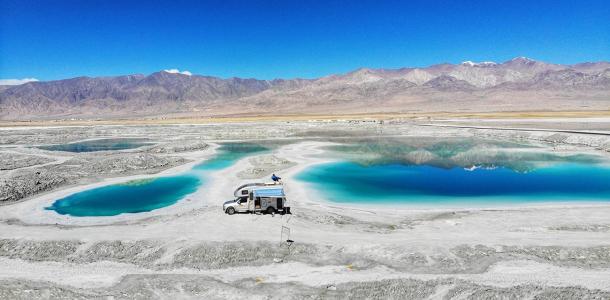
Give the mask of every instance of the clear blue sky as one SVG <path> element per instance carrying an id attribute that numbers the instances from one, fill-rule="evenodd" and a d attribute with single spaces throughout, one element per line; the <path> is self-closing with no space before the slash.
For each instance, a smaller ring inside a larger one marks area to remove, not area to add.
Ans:
<path id="1" fill-rule="evenodd" d="M 147 74 L 163 69 L 176 68 L 194 73 L 226 77 L 254 77 L 264 79 L 301 77 L 308 78 L 349 71 L 360 67 L 393 68 L 408 66 L 424 66 L 441 62 L 482 61 L 503 61 L 518 56 L 565 64 L 587 61 L 610 60 L 610 1 L 433 1 L 369 1 L 365 0 L 339 1 L 326 0 L 322 1 L 234 1 L 230 0 L 208 1 L 125 1 L 0 0 L 0 79 L 33 77 L 43 80 L 59 79 L 83 75 L 100 76 L 140 73 Z"/>

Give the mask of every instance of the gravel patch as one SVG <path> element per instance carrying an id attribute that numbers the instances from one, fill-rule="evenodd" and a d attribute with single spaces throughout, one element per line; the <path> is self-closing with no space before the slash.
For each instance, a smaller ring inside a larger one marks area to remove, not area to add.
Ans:
<path id="1" fill-rule="evenodd" d="M 171 267 L 186 267 L 200 269 L 215 269 L 236 266 L 243 266 L 264 265 L 274 263 L 273 258 L 284 258 L 290 255 L 290 260 L 305 261 L 309 261 L 319 253 L 318 248 L 312 245 L 302 244 L 297 243 L 290 248 L 290 252 L 286 249 L 275 243 L 260 242 L 251 243 L 243 242 L 226 242 L 224 243 L 205 243 L 190 247 L 182 250 L 175 255 Z"/>
<path id="2" fill-rule="evenodd" d="M 385 280 L 364 282 L 351 282 L 334 285 L 311 286 L 295 283 L 265 283 L 264 279 L 254 278 L 231 282 L 223 282 L 209 277 L 196 275 L 130 275 L 125 277 L 116 285 L 106 288 L 83 289 L 43 282 L 22 280 L 10 280 L 0 281 L 0 298 L 5 299 L 166 299 L 170 298 L 227 299 L 398 299 L 428 299 L 432 297 L 439 299 L 550 299 L 610 299 L 610 292 L 587 289 L 580 287 L 550 287 L 531 285 L 521 285 L 507 288 L 477 284 L 460 280 L 431 280 L 427 281 L 410 279 Z"/>
<path id="3" fill-rule="evenodd" d="M 276 172 L 293 166 L 297 164 L 291 161 L 272 155 L 262 155 L 253 157 L 248 160 L 253 167 L 242 171 L 237 174 L 238 177 L 244 179 L 255 179 L 270 175 L 274 172 Z"/>
<path id="4" fill-rule="evenodd" d="M 121 262 L 157 269 L 191 268 L 196 269 L 218 269 L 239 266 L 257 266 L 275 263 L 274 259 L 285 261 L 296 261 L 318 266 L 329 265 L 350 265 L 354 268 L 365 269 L 381 265 L 400 271 L 425 274 L 470 274 L 483 273 L 492 265 L 500 261 L 515 260 L 527 260 L 551 264 L 562 267 L 578 267 L 586 269 L 610 268 L 610 246 L 588 247 L 590 248 L 545 246 L 532 247 L 468 245 L 464 245 L 445 250 L 440 249 L 433 254 L 418 252 L 402 246 L 387 246 L 371 245 L 366 247 L 356 248 L 337 245 L 319 245 L 295 243 L 288 249 L 279 243 L 261 242 L 208 242 L 195 244 L 167 253 L 163 243 L 156 241 L 143 240 L 133 241 L 104 241 L 88 244 L 78 241 L 39 241 L 3 239 L 0 242 L 0 257 L 15 258 L 32 261 L 60 261 L 82 263 L 105 261 Z M 163 256 L 171 257 L 170 262 L 157 262 Z"/>
<path id="5" fill-rule="evenodd" d="M 17 154 L 13 153 L 0 152 L 0 171 L 12 170 L 27 167 L 53 162 L 54 160 L 50 158 L 32 155 Z"/>
<path id="6" fill-rule="evenodd" d="M 4 257 L 14 259 L 19 259 L 31 261 L 65 261 L 76 252 L 78 248 L 82 243 L 78 241 L 70 241 L 66 240 L 56 241 L 38 241 L 24 240 L 0 239 L 0 257 Z"/>
<path id="7" fill-rule="evenodd" d="M 158 259 L 162 257 L 165 252 L 165 250 L 160 243 L 152 241 L 113 241 L 106 241 L 98 242 L 88 247 L 71 260 L 86 263 L 100 261 L 110 261 L 124 263 L 129 263 L 141 266 L 151 266 Z"/>

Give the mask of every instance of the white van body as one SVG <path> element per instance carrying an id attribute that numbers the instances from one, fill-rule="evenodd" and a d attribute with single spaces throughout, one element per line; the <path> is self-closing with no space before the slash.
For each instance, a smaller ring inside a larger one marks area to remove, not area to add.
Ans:
<path id="1" fill-rule="evenodd" d="M 233 214 L 236 212 L 244 212 L 289 213 L 291 208 L 286 207 L 286 198 L 282 183 L 250 183 L 238 187 L 234 192 L 235 199 L 225 202 L 223 206 L 223 211 L 228 214 Z"/>

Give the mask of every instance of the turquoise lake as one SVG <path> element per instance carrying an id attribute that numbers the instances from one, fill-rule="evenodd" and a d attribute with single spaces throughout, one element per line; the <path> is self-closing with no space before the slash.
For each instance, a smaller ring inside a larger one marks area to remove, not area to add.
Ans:
<path id="1" fill-rule="evenodd" d="M 203 163 L 194 167 L 193 170 L 204 171 L 209 171 L 222 169 L 231 166 L 236 161 L 248 155 L 259 154 L 270 150 L 270 148 L 258 144 L 250 143 L 226 143 L 221 145 L 217 155 Z"/>
<path id="2" fill-rule="evenodd" d="M 543 151 L 533 146 L 472 140 L 468 141 L 420 141 L 416 143 L 401 141 L 387 142 L 367 141 L 360 143 L 335 146 L 329 149 L 338 162 L 315 165 L 297 174 L 297 179 L 304 182 L 326 200 L 344 203 L 382 203 L 422 205 L 449 204 L 473 204 L 485 206 L 497 204 L 578 201 L 610 201 L 610 166 L 603 157 L 585 154 L 559 154 Z"/>
<path id="3" fill-rule="evenodd" d="M 136 213 L 149 211 L 174 204 L 187 195 L 195 192 L 202 182 L 200 178 L 186 175 L 182 176 L 162 177 L 149 180 L 132 181 L 124 184 L 116 184 L 84 191 L 77 193 L 56 201 L 45 209 L 53 210 L 62 215 L 81 216 L 111 216 L 123 213 Z"/>
<path id="4" fill-rule="evenodd" d="M 230 166 L 238 160 L 246 156 L 264 152 L 270 149 L 260 145 L 248 143 L 226 143 L 221 145 L 216 155 L 182 174 L 172 176 L 130 181 L 125 183 L 110 185 L 79 192 L 58 200 L 45 209 L 54 211 L 60 214 L 79 217 L 90 216 L 113 216 L 125 213 L 135 213 L 146 212 L 172 205 L 201 188 L 205 184 L 208 173 L 222 169 Z"/>
<path id="5" fill-rule="evenodd" d="M 40 146 L 36 148 L 52 151 L 59 151 L 74 152 L 78 153 L 83 152 L 110 151 L 133 149 L 152 144 L 147 139 L 135 138 L 115 138 L 113 139 L 100 139 L 64 144 Z"/>

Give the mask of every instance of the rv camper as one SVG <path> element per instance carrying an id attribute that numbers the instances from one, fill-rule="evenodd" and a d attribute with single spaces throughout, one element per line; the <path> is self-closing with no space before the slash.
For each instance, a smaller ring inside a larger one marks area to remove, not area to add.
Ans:
<path id="1" fill-rule="evenodd" d="M 270 214 L 275 213 L 290 213 L 290 207 L 286 207 L 286 198 L 282 184 L 274 183 L 250 183 L 238 187 L 234 192 L 235 199 L 225 202 L 222 209 L 228 214 L 231 215 L 237 212 L 265 212 Z"/>

